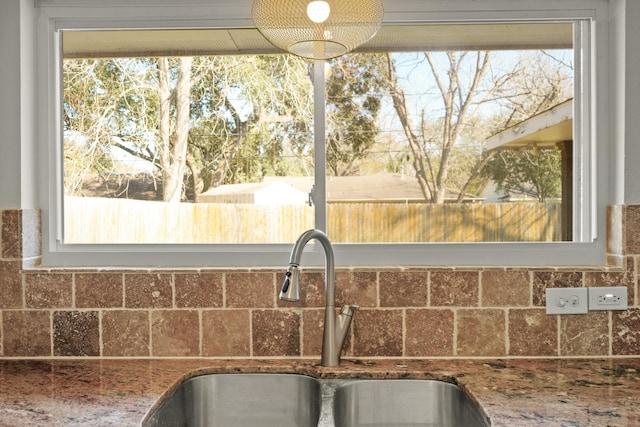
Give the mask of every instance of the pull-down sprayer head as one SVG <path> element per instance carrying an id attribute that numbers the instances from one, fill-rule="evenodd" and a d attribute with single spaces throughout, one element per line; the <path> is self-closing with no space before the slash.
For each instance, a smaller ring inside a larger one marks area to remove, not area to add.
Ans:
<path id="1" fill-rule="evenodd" d="M 288 269 L 287 268 L 286 276 L 284 281 L 279 295 L 279 299 L 284 301 L 295 302 L 300 301 L 299 273 L 299 269 L 297 265 L 291 263 Z"/>

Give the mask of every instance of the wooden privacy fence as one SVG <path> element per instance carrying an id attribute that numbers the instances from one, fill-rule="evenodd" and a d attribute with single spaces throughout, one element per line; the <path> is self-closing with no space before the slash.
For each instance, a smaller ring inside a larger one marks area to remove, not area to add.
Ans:
<path id="1" fill-rule="evenodd" d="M 291 243 L 304 231 L 314 227 L 314 210 L 306 205 L 202 204 L 181 203 L 173 204 L 158 202 L 118 199 L 72 197 L 66 196 L 64 212 L 64 243 Z M 444 204 L 440 205 L 410 203 L 330 203 L 327 208 L 328 234 L 334 242 L 498 242 L 521 241 L 561 241 L 561 207 L 559 203 Z"/>

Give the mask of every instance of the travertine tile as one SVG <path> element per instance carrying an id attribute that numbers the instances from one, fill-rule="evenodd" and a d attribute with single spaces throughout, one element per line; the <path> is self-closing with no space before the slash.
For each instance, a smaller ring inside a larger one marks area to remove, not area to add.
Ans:
<path id="1" fill-rule="evenodd" d="M 391 310 L 371 309 L 357 311 L 352 324 L 354 331 L 354 344 L 353 342 L 354 355 L 358 357 L 377 356 L 397 357 L 402 356 L 403 351 L 402 338 L 402 310 L 396 309 Z"/>
<path id="2" fill-rule="evenodd" d="M 198 274 L 182 271 L 175 272 L 175 287 L 172 274 L 164 272 L 73 272 L 69 271 L 19 273 L 24 258 L 41 256 L 39 211 L 8 209 L 0 212 L 2 234 L 0 238 L 0 326 L 0 353 L 8 357 L 36 357 L 52 355 L 52 332 L 55 340 L 55 355 L 99 355 L 100 346 L 96 342 L 96 312 L 65 311 L 75 308 L 122 308 L 122 280 L 119 289 L 115 277 L 125 274 L 126 308 L 160 308 L 189 307 L 222 308 L 223 283 L 226 288 L 227 307 L 243 307 L 239 310 L 205 310 L 202 315 L 203 331 L 202 355 L 224 357 L 299 354 L 316 357 L 320 355 L 324 300 L 324 282 L 322 268 L 303 270 L 301 289 L 304 301 L 295 305 L 275 301 L 283 277 L 276 272 L 254 271 L 214 271 Z M 640 353 L 640 316 L 634 306 L 638 301 L 634 254 L 640 254 L 640 206 L 614 206 L 609 209 L 608 252 L 630 254 L 624 260 L 625 269 L 572 271 L 565 269 L 480 269 L 465 272 L 450 268 L 432 269 L 419 268 L 407 270 L 382 268 L 369 271 L 344 269 L 337 272 L 336 304 L 358 304 L 365 308 L 375 307 L 379 298 L 382 304 L 399 310 L 362 310 L 356 313 L 354 332 L 360 334 L 353 343 L 352 355 L 402 355 L 402 312 L 406 331 L 404 355 L 414 357 L 447 356 L 450 310 L 411 309 L 422 289 L 409 285 L 395 293 L 392 283 L 407 274 L 428 275 L 430 270 L 430 306 L 457 307 L 457 356 L 466 357 L 473 345 L 482 355 L 500 353 L 500 339 L 492 335 L 505 325 L 504 317 L 508 314 L 509 356 L 555 356 L 559 345 L 554 342 L 558 317 L 544 315 L 544 291 L 548 287 L 603 286 L 624 285 L 629 289 L 630 311 L 561 317 L 560 356 L 607 356 L 611 347 L 614 355 L 636 355 Z M 103 355 L 116 357 L 149 356 L 149 316 L 146 310 L 103 310 Z M 529 300 L 539 309 L 526 308 L 518 274 L 531 275 L 533 292 Z M 503 310 L 478 310 L 485 315 L 493 311 L 496 322 L 493 328 L 486 326 L 492 316 L 481 316 L 480 322 L 467 314 L 481 303 L 485 307 L 499 307 Z M 259 340 L 251 354 L 248 326 L 251 312 Z M 290 310 L 264 310 L 264 316 L 254 309 L 274 307 L 295 307 Z M 226 277 L 212 286 L 204 275 Z M 64 309 L 54 312 L 55 334 L 50 329 L 51 309 Z M 235 318 L 221 323 L 217 314 Z M 200 351 L 188 346 L 190 355 L 199 356 Z M 176 339 L 183 339 L 184 330 L 175 332 Z M 21 312 L 24 302 L 27 308 L 43 309 Z M 471 338 L 474 333 L 480 343 L 474 344 Z M 489 352 L 490 341 L 498 346 Z M 239 330 L 219 329 L 231 325 Z M 75 298 L 72 278 L 75 273 Z M 297 307 L 312 307 L 301 312 Z M 378 275 L 380 279 L 380 296 L 377 283 Z"/>
<path id="3" fill-rule="evenodd" d="M 613 355 L 631 355 L 636 356 L 640 355 L 640 309 L 630 309 L 630 310 L 612 313 L 612 341 L 612 351 Z"/>
<path id="4" fill-rule="evenodd" d="M 302 356 L 320 356 L 322 351 L 322 347 L 324 324 L 324 309 L 306 309 L 303 313 L 303 329 L 302 352 Z M 350 346 L 347 344 L 343 349 L 343 356 L 350 347 Z M 356 316 L 359 314 L 357 311 Z"/>
<path id="5" fill-rule="evenodd" d="M 41 246 L 41 217 L 39 209 L 24 209 L 21 211 L 22 221 L 21 225 L 22 229 L 21 243 L 22 245 L 22 257 L 27 258 L 40 257 L 42 253 Z"/>
<path id="6" fill-rule="evenodd" d="M 176 306 L 180 308 L 213 308 L 222 307 L 223 303 L 223 273 L 175 273 L 175 296 Z"/>
<path id="7" fill-rule="evenodd" d="M 13 209 L 6 210 L 2 210 L 0 218 L 1 225 L 0 242 L 0 258 L 11 259 L 33 258 L 41 256 L 41 234 L 40 209 L 25 209 L 21 210 Z"/>
<path id="8" fill-rule="evenodd" d="M 168 308 L 173 306 L 172 275 L 163 273 L 151 274 L 125 274 L 124 278 L 125 288 L 125 306 L 128 308 Z"/>
<path id="9" fill-rule="evenodd" d="M 322 353 L 324 325 L 324 309 L 306 309 L 303 313 L 303 320 L 302 355 L 306 357 L 320 357 Z M 353 356 L 352 343 L 353 323 L 348 332 L 342 348 L 342 357 L 346 357 Z M 336 308 L 335 312 L 338 314 L 340 309 Z M 355 316 L 359 316 L 357 310 Z"/>
<path id="10" fill-rule="evenodd" d="M 410 309 L 406 311 L 406 356 L 413 357 L 446 356 L 453 356 L 454 328 L 454 315 L 452 310 L 446 309 Z"/>
<path id="11" fill-rule="evenodd" d="M 0 256 L 5 259 L 18 259 L 22 258 L 22 211 L 15 209 L 1 210 L 1 223 L 2 227 L 1 238 L 1 252 Z"/>
<path id="12" fill-rule="evenodd" d="M 27 258 L 23 258 L 21 262 L 24 269 L 33 269 L 38 268 L 42 266 L 42 257 L 40 256 L 41 257 Z"/>
<path id="13" fill-rule="evenodd" d="M 544 307 L 546 304 L 546 297 L 545 292 L 546 288 L 582 287 L 583 283 L 582 280 L 583 276 L 581 272 L 553 272 L 535 271 L 533 274 L 533 293 L 532 297 L 533 305 Z"/>
<path id="14" fill-rule="evenodd" d="M 479 305 L 479 273 L 475 271 L 433 271 L 430 276 L 430 306 L 442 306 L 474 307 Z"/>
<path id="15" fill-rule="evenodd" d="M 457 311 L 457 356 L 472 356 L 493 357 L 506 355 L 505 311 L 496 309 L 462 309 Z"/>
<path id="16" fill-rule="evenodd" d="M 149 343 L 150 335 L 149 312 L 142 310 L 114 310 L 104 312 L 102 318 L 102 330 L 103 356 L 110 357 L 142 357 L 150 355 Z"/>
<path id="17" fill-rule="evenodd" d="M 612 205 L 607 207 L 607 216 L 606 220 L 607 224 L 607 253 L 614 255 L 624 255 L 624 249 L 623 238 L 625 226 L 625 222 L 624 211 L 625 207 L 620 205 Z"/>
<path id="18" fill-rule="evenodd" d="M 640 205 L 626 205 L 624 208 L 624 232 L 625 238 L 624 242 L 625 248 L 624 247 L 625 254 L 629 255 L 633 254 L 634 255 L 640 254 Z"/>
<path id="19" fill-rule="evenodd" d="M 207 310 L 202 312 L 202 340 L 203 356 L 208 357 L 247 357 L 251 355 L 250 334 L 250 310 Z"/>
<path id="20" fill-rule="evenodd" d="M 268 308 L 273 307 L 277 298 L 277 293 L 275 283 L 275 274 L 271 272 L 236 272 L 231 273 L 226 273 L 226 283 L 225 287 L 226 295 L 226 306 L 230 308 Z"/>
<path id="21" fill-rule="evenodd" d="M 257 357 L 274 356 L 300 356 L 300 314 L 294 311 L 282 310 L 256 310 L 252 312 L 253 340 L 253 355 Z"/>
<path id="22" fill-rule="evenodd" d="M 23 308 L 22 276 L 20 273 L 21 266 L 20 261 L 0 261 L 0 309 L 15 308 Z"/>
<path id="23" fill-rule="evenodd" d="M 628 303 L 633 306 L 635 300 L 636 284 L 634 261 L 630 256 L 625 259 L 624 271 L 618 271 L 592 272 L 586 272 L 584 278 L 585 286 L 590 287 L 600 287 L 621 286 L 625 286 L 627 289 Z"/>
<path id="24" fill-rule="evenodd" d="M 545 309 L 513 309 L 508 312 L 509 324 L 509 355 L 514 356 L 558 356 L 557 329 L 557 316 L 548 316 Z"/>
<path id="25" fill-rule="evenodd" d="M 68 273 L 27 273 L 24 278 L 25 282 L 25 290 L 26 304 L 27 308 L 72 308 L 72 274 Z"/>
<path id="26" fill-rule="evenodd" d="M 355 304 L 361 307 L 375 307 L 377 304 L 377 291 L 376 289 L 377 273 L 373 272 L 363 272 L 341 271 L 336 271 L 336 282 L 335 305 L 340 306 L 347 304 L 351 305 Z M 314 269 L 302 269 L 300 276 L 300 302 L 293 303 L 277 300 L 277 306 L 282 307 L 325 307 L 325 277 L 323 273 Z M 277 293 L 279 292 L 284 278 L 284 274 L 276 276 Z"/>
<path id="27" fill-rule="evenodd" d="M 565 315 L 560 317 L 560 356 L 604 356 L 609 355 L 609 312 L 592 312 L 582 315 Z"/>
<path id="28" fill-rule="evenodd" d="M 9 357 L 27 357 L 52 356 L 50 317 L 51 315 L 49 311 L 17 311 L 7 310 L 2 312 L 2 317 L 0 325 L 4 325 L 4 334 L 2 338 L 4 352 L 4 356 Z"/>
<path id="29" fill-rule="evenodd" d="M 94 311 L 87 312 L 69 311 L 58 311 L 53 313 L 53 334 L 54 356 L 100 356 L 99 329 L 99 325 L 98 312 Z"/>
<path id="30" fill-rule="evenodd" d="M 609 267 L 622 267 L 626 261 L 624 256 L 607 254 L 605 264 Z"/>
<path id="31" fill-rule="evenodd" d="M 633 300 L 631 299 L 628 300 L 628 306 L 633 307 L 640 307 L 640 257 L 634 257 L 634 263 L 635 277 L 634 294 L 635 298 Z"/>
<path id="32" fill-rule="evenodd" d="M 200 322 L 198 312 L 194 310 L 161 310 L 152 312 L 152 356 L 157 357 L 194 357 L 200 355 Z"/>
<path id="33" fill-rule="evenodd" d="M 325 293 L 324 274 L 314 270 L 307 270 L 303 269 L 300 273 L 299 283 L 300 285 L 300 302 L 292 302 L 282 301 L 276 298 L 276 305 L 279 307 L 291 308 L 289 307 L 324 307 L 325 303 Z M 279 293 L 285 278 L 284 272 L 281 274 L 276 274 L 276 292 Z"/>
<path id="34" fill-rule="evenodd" d="M 410 271 L 408 272 L 381 272 L 379 285 L 380 293 L 380 307 L 426 307 L 428 296 L 428 272 L 420 272 Z"/>
<path id="35" fill-rule="evenodd" d="M 488 270 L 481 273 L 481 279 L 482 283 L 481 288 L 481 303 L 483 307 L 524 307 L 530 305 L 531 290 L 529 277 L 529 273 L 525 271 L 510 271 Z"/>
<path id="36" fill-rule="evenodd" d="M 339 271 L 336 275 L 336 308 L 345 304 L 352 305 L 358 305 L 361 307 L 375 307 L 377 304 L 377 285 L 376 287 L 377 276 L 377 272 L 353 272 Z M 324 305 L 324 284 L 322 288 L 323 297 L 322 300 L 322 305 Z"/>
<path id="37" fill-rule="evenodd" d="M 123 307 L 123 275 L 119 273 L 79 273 L 75 275 L 75 293 L 76 307 L 81 308 L 114 308 Z"/>

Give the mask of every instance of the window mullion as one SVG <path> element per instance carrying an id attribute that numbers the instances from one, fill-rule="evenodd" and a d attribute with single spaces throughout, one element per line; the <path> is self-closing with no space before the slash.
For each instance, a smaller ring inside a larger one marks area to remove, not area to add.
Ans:
<path id="1" fill-rule="evenodd" d="M 326 181 L 326 102 L 325 60 L 315 60 L 313 64 L 313 70 L 312 74 L 314 93 L 314 140 L 315 186 L 313 192 L 313 199 L 315 207 L 315 227 L 323 231 L 327 232 Z"/>

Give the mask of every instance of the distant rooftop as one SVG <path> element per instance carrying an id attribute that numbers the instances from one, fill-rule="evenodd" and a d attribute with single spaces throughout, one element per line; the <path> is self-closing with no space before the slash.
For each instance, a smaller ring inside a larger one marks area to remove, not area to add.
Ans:
<path id="1" fill-rule="evenodd" d="M 327 198 L 328 202 L 335 201 L 423 201 L 424 197 L 416 178 L 405 175 L 385 173 L 366 176 L 333 176 L 327 177 Z M 263 182 L 250 184 L 230 184 L 211 189 L 205 192 L 198 198 L 203 201 L 210 200 L 220 200 L 220 196 L 230 197 L 235 194 L 239 196 L 262 191 L 276 184 L 285 184 L 293 189 L 308 195 L 315 181 L 313 177 L 280 177 L 270 176 L 264 178 Z M 457 199 L 458 193 L 450 190 L 446 197 L 449 201 Z M 468 200 L 481 200 L 471 196 L 464 199 Z M 244 197 L 237 197 L 238 200 L 249 200 Z"/>

